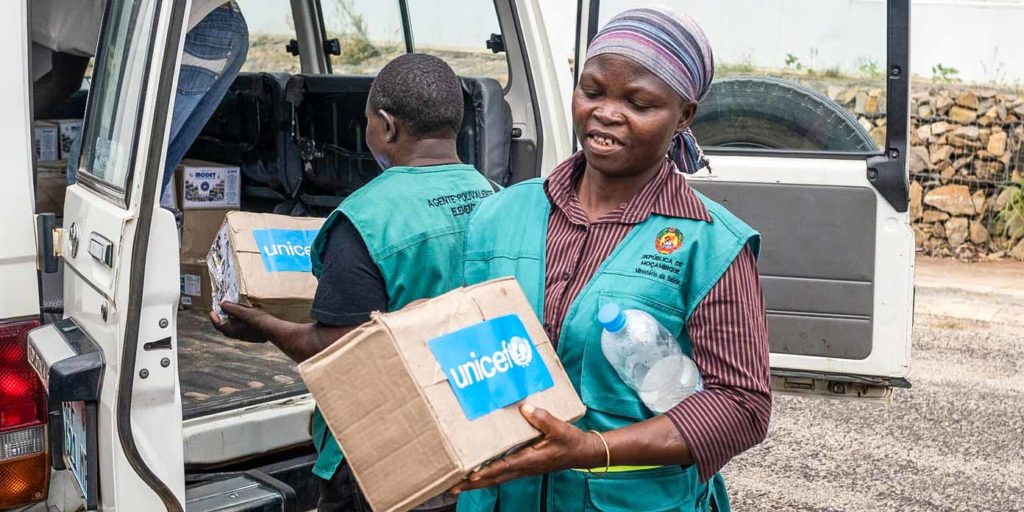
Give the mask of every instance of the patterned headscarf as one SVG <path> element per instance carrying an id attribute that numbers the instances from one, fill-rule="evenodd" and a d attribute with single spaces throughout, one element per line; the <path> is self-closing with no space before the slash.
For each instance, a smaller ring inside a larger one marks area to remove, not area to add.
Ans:
<path id="1" fill-rule="evenodd" d="M 703 31 L 691 17 L 656 8 L 638 8 L 625 11 L 612 18 L 607 25 L 596 34 L 587 51 L 587 60 L 598 55 L 611 54 L 622 56 L 634 61 L 661 79 L 686 101 L 699 102 L 707 94 L 714 75 L 714 61 L 711 46 Z M 681 171 L 692 173 L 709 165 L 708 161 L 690 129 L 675 136 L 669 155 Z"/>

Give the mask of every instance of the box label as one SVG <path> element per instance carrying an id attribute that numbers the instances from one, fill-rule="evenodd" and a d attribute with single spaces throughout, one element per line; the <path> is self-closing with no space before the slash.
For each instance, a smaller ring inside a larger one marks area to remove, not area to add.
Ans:
<path id="1" fill-rule="evenodd" d="M 253 230 L 252 233 L 261 255 L 265 270 L 269 272 L 308 272 L 312 270 L 310 255 L 311 247 L 319 231 L 315 230 L 266 229 L 262 230 Z"/>
<path id="2" fill-rule="evenodd" d="M 181 292 L 186 295 L 195 296 L 201 296 L 201 276 L 188 274 L 182 274 L 181 277 L 182 281 L 181 286 Z"/>
<path id="3" fill-rule="evenodd" d="M 36 161 L 40 162 L 49 161 L 55 161 L 59 159 L 58 144 L 58 130 L 56 126 L 36 126 L 34 129 L 34 150 Z"/>
<path id="4" fill-rule="evenodd" d="M 520 318 L 513 314 L 485 321 L 427 341 L 428 346 L 441 367 L 466 417 L 473 420 L 554 386 L 551 374 L 536 349 Z"/>
<path id="5" fill-rule="evenodd" d="M 238 167 L 186 167 L 183 182 L 184 193 L 183 208 L 236 208 L 240 206 L 240 172 Z"/>

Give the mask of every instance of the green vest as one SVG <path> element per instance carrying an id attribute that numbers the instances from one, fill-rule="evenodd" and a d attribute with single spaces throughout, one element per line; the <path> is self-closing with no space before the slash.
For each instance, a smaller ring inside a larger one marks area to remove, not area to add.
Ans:
<path id="1" fill-rule="evenodd" d="M 584 430 L 611 431 L 655 416 L 620 378 L 604 356 L 600 344 L 602 329 L 596 318 L 600 307 L 612 301 L 624 309 L 645 310 L 676 335 L 682 349 L 689 355 L 693 350 L 685 327 L 688 318 L 748 242 L 757 253 L 760 235 L 722 207 L 699 194 L 713 222 L 653 215 L 632 229 L 598 269 L 567 310 L 556 352 L 588 411 L 575 425 Z M 606 473 L 566 470 L 546 475 L 548 496 L 541 497 L 542 477 L 523 478 L 493 488 L 463 493 L 459 499 L 459 512 L 483 510 L 522 511 L 540 510 L 544 498 L 547 510 L 661 511 L 707 510 L 713 498 L 720 511 L 728 511 L 728 500 L 720 474 L 709 482 L 700 482 L 694 465 Z M 465 279 L 468 285 L 503 276 L 516 276 L 538 317 L 543 319 L 546 241 L 550 204 L 539 178 L 513 186 L 479 205 L 466 231 Z"/>
<path id="2" fill-rule="evenodd" d="M 392 167 L 347 197 L 326 220 L 313 244 L 311 258 L 313 273 L 318 279 L 323 271 L 323 258 L 328 236 L 341 213 L 348 218 L 364 240 L 371 257 L 380 270 L 386 287 L 389 311 L 395 311 L 415 300 L 437 296 L 463 285 L 462 262 L 464 231 L 471 212 L 481 199 L 493 193 L 492 185 L 471 165 L 452 164 L 424 167 Z M 317 407 L 312 417 L 312 439 L 319 456 L 313 470 L 318 477 L 328 480 L 333 476 L 343 457 L 341 451 Z"/>

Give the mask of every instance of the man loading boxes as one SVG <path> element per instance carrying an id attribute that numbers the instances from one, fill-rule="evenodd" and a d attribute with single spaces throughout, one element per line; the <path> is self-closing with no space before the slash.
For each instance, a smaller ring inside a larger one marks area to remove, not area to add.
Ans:
<path id="1" fill-rule="evenodd" d="M 418 299 L 434 297 L 462 285 L 463 234 L 469 215 L 456 215 L 452 207 L 433 207 L 441 197 L 456 201 L 467 211 L 494 189 L 474 167 L 460 163 L 456 148 L 456 137 L 462 121 L 463 99 L 460 82 L 449 66 L 433 56 L 410 54 L 398 57 L 383 68 L 372 83 L 366 107 L 366 143 L 384 172 L 344 200 L 324 223 L 311 248 L 312 270 L 319 280 L 310 315 L 315 323 L 296 323 L 280 320 L 258 309 L 225 302 L 221 305 L 228 318 L 210 313 L 215 327 L 228 336 L 251 341 L 270 341 L 298 363 L 312 357 L 368 319 L 373 311 L 395 311 Z M 340 450 L 318 409 L 313 416 L 312 436 L 319 457 L 313 471 L 321 480 L 320 511 L 351 510 L 363 506 Z"/>

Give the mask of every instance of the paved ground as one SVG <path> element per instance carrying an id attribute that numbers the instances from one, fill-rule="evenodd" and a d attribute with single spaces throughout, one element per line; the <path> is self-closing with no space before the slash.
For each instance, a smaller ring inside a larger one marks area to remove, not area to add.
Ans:
<path id="1" fill-rule="evenodd" d="M 871 403 L 776 396 L 772 424 L 767 442 L 734 460 L 725 472 L 736 511 L 814 510 L 901 511 L 1024 511 L 1024 264 L 965 264 L 922 259 L 917 270 L 917 298 L 911 375 L 913 389 L 896 391 L 891 403 Z"/>

